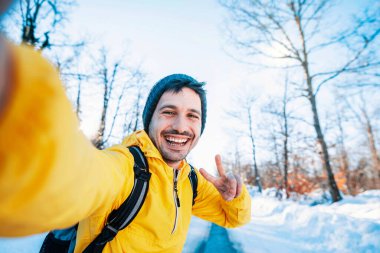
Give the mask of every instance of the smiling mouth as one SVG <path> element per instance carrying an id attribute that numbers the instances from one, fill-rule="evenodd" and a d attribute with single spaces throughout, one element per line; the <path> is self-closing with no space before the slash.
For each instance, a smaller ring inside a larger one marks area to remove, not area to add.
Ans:
<path id="1" fill-rule="evenodd" d="M 185 146 L 190 139 L 190 138 L 187 137 L 183 138 L 185 137 L 181 137 L 175 136 L 177 137 L 169 136 L 165 136 L 165 140 L 169 143 L 169 145 L 176 147 L 181 146 Z"/>

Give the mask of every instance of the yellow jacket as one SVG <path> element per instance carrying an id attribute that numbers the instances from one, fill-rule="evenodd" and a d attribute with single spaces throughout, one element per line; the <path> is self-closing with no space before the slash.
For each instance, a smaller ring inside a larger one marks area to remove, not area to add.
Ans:
<path id="1" fill-rule="evenodd" d="M 165 163 L 160 154 L 144 131 L 139 131 L 126 138 L 123 143 L 102 151 L 96 150 L 79 130 L 77 120 L 67 99 L 56 72 L 36 51 L 22 47 L 12 47 L 14 65 L 14 86 L 11 92 L 11 98 L 0 121 L 0 236 L 16 236 L 42 232 L 57 228 L 65 228 L 80 221 L 75 252 L 81 252 L 100 232 L 110 212 L 121 205 L 129 194 L 133 185 L 133 157 L 126 147 L 132 145 L 139 145 L 147 157 L 149 169 L 152 174 L 149 184 L 149 189 L 144 205 L 132 223 L 118 234 L 114 240 L 107 244 L 103 252 L 181 252 L 184 243 L 192 214 L 225 227 L 234 227 L 247 223 L 250 218 L 250 198 L 245 186 L 241 196 L 229 202 L 224 201 L 214 187 L 198 173 L 198 195 L 192 207 L 192 189 L 188 176 L 190 168 L 186 161 L 182 162 L 178 177 L 178 192 L 181 206 L 176 208 L 173 192 L 174 170 Z"/>

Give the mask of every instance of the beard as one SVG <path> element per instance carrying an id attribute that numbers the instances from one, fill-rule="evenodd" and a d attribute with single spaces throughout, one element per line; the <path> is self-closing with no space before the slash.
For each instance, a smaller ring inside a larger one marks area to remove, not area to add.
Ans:
<path id="1" fill-rule="evenodd" d="M 165 130 L 167 131 L 163 131 L 160 135 L 161 141 L 158 143 L 156 143 L 156 140 L 152 139 L 153 142 L 156 147 L 160 153 L 163 159 L 167 164 L 171 164 L 179 162 L 186 158 L 190 151 L 193 144 L 194 138 L 194 134 L 187 132 L 186 131 L 181 133 L 176 130 Z M 188 139 L 184 146 L 184 147 L 173 145 L 164 137 L 168 135 L 179 135 L 183 136 L 188 137 Z"/>
<path id="2" fill-rule="evenodd" d="M 186 158 L 190 150 L 186 150 L 186 152 L 174 152 L 164 149 L 160 150 L 159 150 L 164 161 L 169 164 L 170 163 L 174 163 L 179 162 Z"/>

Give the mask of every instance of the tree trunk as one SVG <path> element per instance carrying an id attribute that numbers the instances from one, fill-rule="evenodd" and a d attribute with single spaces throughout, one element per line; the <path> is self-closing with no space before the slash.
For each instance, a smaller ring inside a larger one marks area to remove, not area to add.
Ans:
<path id="1" fill-rule="evenodd" d="M 320 123 L 316 106 L 315 96 L 312 89 L 311 82 L 310 78 L 306 78 L 308 79 L 307 83 L 308 87 L 308 93 L 313 115 L 314 126 L 317 136 L 317 141 L 319 144 L 322 152 L 321 157 L 323 165 L 328 177 L 329 190 L 332 197 L 334 203 L 335 202 L 339 201 L 342 199 L 333 174 L 331 165 L 327 146 L 321 129 Z"/>
<path id="2" fill-rule="evenodd" d="M 104 134 L 105 130 L 106 116 L 106 108 L 103 108 L 102 112 L 100 125 L 98 130 L 94 145 L 99 149 L 103 149 L 104 147 Z"/>
<path id="3" fill-rule="evenodd" d="M 376 147 L 375 140 L 373 132 L 371 123 L 367 114 L 363 112 L 365 120 L 366 120 L 366 129 L 371 155 L 373 167 L 374 175 L 374 185 L 376 189 L 380 189 L 380 162 Z"/>
<path id="4" fill-rule="evenodd" d="M 286 194 L 286 198 L 289 198 L 288 179 L 288 169 L 289 161 L 288 154 L 289 156 L 288 143 L 289 134 L 288 127 L 288 120 L 287 115 L 288 117 L 287 110 L 287 101 L 288 103 L 287 93 L 288 85 L 287 87 L 287 82 L 286 80 L 285 87 L 283 101 L 283 109 L 284 127 L 284 187 Z"/>
<path id="5" fill-rule="evenodd" d="M 106 122 L 107 110 L 108 108 L 109 96 L 111 87 L 109 87 L 109 83 L 107 75 L 107 70 L 103 68 L 103 83 L 104 87 L 103 100 L 103 106 L 102 111 L 100 124 L 98 129 L 96 138 L 94 144 L 98 149 L 103 149 L 104 147 L 105 142 L 104 137 Z"/>
<path id="6" fill-rule="evenodd" d="M 339 147 L 338 153 L 340 153 L 340 171 L 344 174 L 346 181 L 346 189 L 348 193 L 352 195 L 353 191 L 350 184 L 349 164 L 347 152 L 345 147 L 344 138 L 344 132 L 342 124 L 342 120 L 340 115 L 338 111 L 337 116 L 338 114 L 338 119 L 339 136 L 337 140 Z"/>
<path id="7" fill-rule="evenodd" d="M 53 13 L 54 16 L 62 15 L 63 14 L 58 8 L 57 3 L 49 1 L 41 0 L 31 2 L 31 0 L 24 0 L 19 2 L 20 6 L 21 13 L 22 19 L 22 31 L 21 38 L 23 43 L 30 45 L 42 51 L 43 49 L 51 46 L 49 39 L 49 34 L 54 28 L 56 20 L 53 21 L 51 29 L 43 33 L 44 35 L 44 40 L 40 37 L 36 38 L 37 32 L 37 27 L 42 28 L 38 19 L 43 17 L 41 17 L 43 9 L 50 9 L 50 13 Z"/>
<path id="8" fill-rule="evenodd" d="M 81 111 L 80 112 L 81 103 L 81 99 L 80 101 L 81 97 L 82 79 L 80 75 L 78 75 L 78 86 L 76 102 L 76 114 L 78 118 L 79 119 L 80 119 L 80 115 Z"/>
<path id="9" fill-rule="evenodd" d="M 312 83 L 312 79 L 309 71 L 308 52 L 306 48 L 305 36 L 303 30 L 301 23 L 300 17 L 295 13 L 295 21 L 297 25 L 299 32 L 300 38 L 302 42 L 302 53 L 303 59 L 300 58 L 306 81 L 308 99 L 310 103 L 312 111 L 313 117 L 314 128 L 316 132 L 317 137 L 317 141 L 319 144 L 322 152 L 321 156 L 323 167 L 327 173 L 328 179 L 329 189 L 333 202 L 340 201 L 342 198 L 333 175 L 332 168 L 330 164 L 330 160 L 327 146 L 321 129 L 316 103 L 316 98 L 314 92 Z"/>
<path id="10" fill-rule="evenodd" d="M 255 148 L 256 150 L 255 144 L 252 127 L 252 119 L 250 109 L 250 107 L 248 107 L 248 113 L 249 125 L 250 137 L 252 148 L 253 164 L 254 168 L 255 184 L 257 186 L 260 193 L 262 192 L 262 188 L 261 181 L 258 169 L 256 158 L 256 153 Z"/>
<path id="11" fill-rule="evenodd" d="M 138 94 L 136 101 L 135 108 L 135 122 L 134 126 L 133 131 L 137 131 L 138 127 L 139 120 L 140 116 L 140 101 L 142 97 L 141 90 L 142 89 L 139 89 Z"/>

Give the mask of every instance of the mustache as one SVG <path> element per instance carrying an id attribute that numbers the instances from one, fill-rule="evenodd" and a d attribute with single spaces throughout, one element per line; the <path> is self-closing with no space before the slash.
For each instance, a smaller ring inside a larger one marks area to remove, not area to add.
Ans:
<path id="1" fill-rule="evenodd" d="M 164 136 L 166 134 L 181 135 L 188 136 L 186 137 L 192 138 L 194 135 L 189 132 L 185 131 L 184 132 L 180 132 L 176 130 L 172 129 L 174 130 L 169 130 L 163 131 Z"/>

